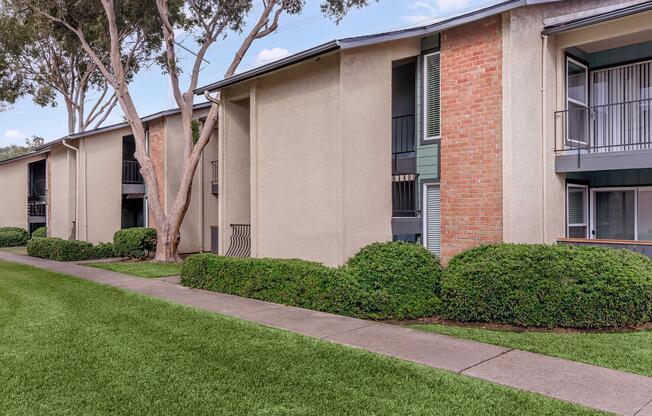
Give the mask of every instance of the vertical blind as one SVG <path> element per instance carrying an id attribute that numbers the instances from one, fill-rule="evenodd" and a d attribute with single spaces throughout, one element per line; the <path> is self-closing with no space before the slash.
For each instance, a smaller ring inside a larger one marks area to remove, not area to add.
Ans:
<path id="1" fill-rule="evenodd" d="M 440 190 L 439 186 L 425 186 L 426 199 L 426 216 L 425 220 L 426 224 L 426 248 L 437 255 L 440 255 L 441 240 L 440 223 Z"/>
<path id="2" fill-rule="evenodd" d="M 426 103 L 425 115 L 426 119 L 426 140 L 440 137 L 440 57 L 439 53 L 425 55 L 425 77 L 426 83 L 425 87 L 426 91 L 425 95 Z"/>
<path id="3" fill-rule="evenodd" d="M 591 105 L 594 109 L 592 125 L 594 146 L 604 151 L 612 151 L 646 149 L 651 148 L 650 143 L 652 139 L 652 113 L 650 107 L 652 103 L 652 62 L 644 62 L 600 70 L 592 71 L 591 76 Z"/>

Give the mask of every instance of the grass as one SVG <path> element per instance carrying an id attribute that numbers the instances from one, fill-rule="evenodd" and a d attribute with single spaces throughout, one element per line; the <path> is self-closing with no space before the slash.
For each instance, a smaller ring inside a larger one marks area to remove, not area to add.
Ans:
<path id="1" fill-rule="evenodd" d="M 523 332 L 517 332 L 436 324 L 411 324 L 406 326 L 416 329 L 503 346 L 586 363 L 644 375 L 652 377 L 652 331 L 599 333 L 594 332 L 584 333 Z"/>
<path id="2" fill-rule="evenodd" d="M 0 415 L 38 415 L 188 415 L 209 414 L 232 415 L 532 415 L 588 415 L 596 412 L 541 396 L 390 358 L 173 304 L 66 276 L 11 263 L 0 263 Z"/>
<path id="3" fill-rule="evenodd" d="M 139 277 L 150 278 L 154 278 L 179 275 L 181 271 L 181 263 L 164 263 L 148 261 L 124 261 L 122 262 L 101 263 L 87 264 L 89 266 L 103 269 L 122 273 Z"/>
<path id="4" fill-rule="evenodd" d="M 0 248 L 0 251 L 2 251 L 10 253 L 23 255 L 27 255 L 27 252 L 26 247 L 2 247 L 4 248 Z"/>

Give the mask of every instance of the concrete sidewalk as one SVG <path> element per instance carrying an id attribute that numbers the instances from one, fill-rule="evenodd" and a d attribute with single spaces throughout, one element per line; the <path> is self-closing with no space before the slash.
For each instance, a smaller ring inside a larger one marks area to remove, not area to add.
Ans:
<path id="1" fill-rule="evenodd" d="M 402 359 L 490 381 L 504 385 L 541 394 L 593 408 L 624 415 L 652 416 L 652 378 L 556 358 L 409 329 L 396 326 L 351 318 L 185 287 L 178 284 L 178 277 L 155 279 L 140 278 L 80 265 L 39 259 L 0 251 L 0 259 L 28 265 L 66 274 L 112 286 L 281 329 Z"/>

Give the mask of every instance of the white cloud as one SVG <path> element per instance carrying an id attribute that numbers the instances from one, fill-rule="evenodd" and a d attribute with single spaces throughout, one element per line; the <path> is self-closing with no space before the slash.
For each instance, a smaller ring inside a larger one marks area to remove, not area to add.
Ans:
<path id="1" fill-rule="evenodd" d="M 286 48 L 275 47 L 271 49 L 264 49 L 259 52 L 256 57 L 255 62 L 256 66 L 262 65 L 285 57 L 291 54 Z"/>
<path id="2" fill-rule="evenodd" d="M 466 8 L 470 5 L 470 0 L 415 0 L 406 7 L 410 10 L 413 10 L 418 13 L 402 16 L 402 20 L 412 23 L 422 23 L 427 20 L 442 16 L 447 13 L 460 10 Z"/>
<path id="3" fill-rule="evenodd" d="M 19 131 L 14 129 L 9 129 L 11 130 L 6 130 L 4 134 L 4 138 L 10 143 L 17 144 L 23 144 L 25 139 L 27 136 L 23 133 Z"/>

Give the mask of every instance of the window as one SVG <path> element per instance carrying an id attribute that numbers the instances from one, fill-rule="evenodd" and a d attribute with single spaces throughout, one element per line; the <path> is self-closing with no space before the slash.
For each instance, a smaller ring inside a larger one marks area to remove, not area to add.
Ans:
<path id="1" fill-rule="evenodd" d="M 424 227 L 424 244 L 427 249 L 439 256 L 441 251 L 440 210 L 440 188 L 438 184 L 426 184 L 423 189 L 424 199 L 423 221 Z"/>
<path id="2" fill-rule="evenodd" d="M 567 234 L 569 238 L 588 238 L 588 187 L 584 185 L 571 185 L 569 184 L 567 188 Z"/>
<path id="3" fill-rule="evenodd" d="M 591 230 L 592 237 L 599 239 L 624 240 L 635 240 L 652 241 L 652 187 L 623 187 L 621 188 L 596 188 L 591 190 L 591 202 L 592 214 Z"/>
<path id="4" fill-rule="evenodd" d="M 439 139 L 441 135 L 440 124 L 440 52 L 436 52 L 424 56 L 424 110 L 424 140 L 432 140 Z"/>
<path id="5" fill-rule="evenodd" d="M 566 80 L 567 104 L 566 108 L 567 112 L 566 128 L 567 130 L 567 146 L 571 148 L 581 146 L 589 146 L 588 126 L 588 67 L 571 58 L 567 58 L 566 66 L 567 74 Z"/>

